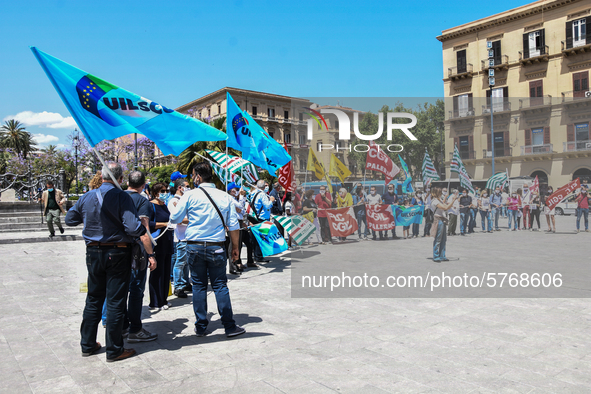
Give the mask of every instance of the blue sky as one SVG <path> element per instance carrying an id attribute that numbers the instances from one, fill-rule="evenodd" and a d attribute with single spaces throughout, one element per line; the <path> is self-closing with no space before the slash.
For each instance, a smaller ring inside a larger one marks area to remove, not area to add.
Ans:
<path id="1" fill-rule="evenodd" d="M 0 45 L 3 60 L 0 65 L 0 121 L 18 115 L 42 145 L 68 143 L 66 137 L 75 126 L 61 101 L 29 49 L 32 45 L 75 66 L 140 95 L 174 108 L 225 86 L 229 86 L 299 97 L 435 97 L 443 95 L 441 44 L 435 38 L 442 30 L 523 5 L 527 3 L 502 0 L 493 2 L 439 1 L 427 0 L 420 2 L 355 1 L 291 2 L 237 0 L 208 2 L 194 1 L 110 1 L 92 2 L 45 0 L 4 2 L 1 6 Z"/>

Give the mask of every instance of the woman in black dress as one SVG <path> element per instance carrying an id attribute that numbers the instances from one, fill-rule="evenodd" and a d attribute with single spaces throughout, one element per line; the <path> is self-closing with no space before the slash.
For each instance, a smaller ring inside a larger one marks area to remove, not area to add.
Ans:
<path id="1" fill-rule="evenodd" d="M 149 281 L 150 302 L 149 306 L 151 310 L 166 310 L 172 305 L 167 302 L 169 292 L 171 269 L 171 261 L 173 250 L 173 230 L 167 230 L 170 214 L 166 204 L 170 194 L 168 186 L 163 183 L 158 183 L 153 186 L 151 191 L 152 197 L 152 210 L 150 220 L 150 231 L 154 234 L 157 230 L 159 234 L 165 233 L 157 240 L 157 245 L 154 249 L 155 257 L 158 263 L 156 269 L 151 271 Z"/>

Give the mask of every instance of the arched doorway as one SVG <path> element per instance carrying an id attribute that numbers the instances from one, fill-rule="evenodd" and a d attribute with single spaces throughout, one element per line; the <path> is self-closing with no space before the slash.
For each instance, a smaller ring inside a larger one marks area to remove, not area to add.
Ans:
<path id="1" fill-rule="evenodd" d="M 576 178 L 580 178 L 581 184 L 587 184 L 591 183 L 591 169 L 585 168 L 580 168 L 573 173 L 573 177 L 572 180 L 575 180 Z"/>
<path id="2" fill-rule="evenodd" d="M 540 194 L 545 194 L 548 187 L 548 176 L 545 172 L 541 170 L 538 170 L 531 173 L 530 176 L 535 179 L 536 175 L 538 177 Z"/>

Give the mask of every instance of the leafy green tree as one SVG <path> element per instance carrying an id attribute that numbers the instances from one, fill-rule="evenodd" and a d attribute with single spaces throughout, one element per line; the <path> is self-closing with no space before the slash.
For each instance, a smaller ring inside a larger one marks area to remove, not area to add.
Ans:
<path id="1" fill-rule="evenodd" d="M 12 149 L 17 154 L 21 154 L 26 159 L 28 154 L 36 148 L 36 144 L 33 140 L 31 135 L 20 122 L 13 119 L 5 121 L 5 124 L 0 127 L 0 147 L 7 149 Z"/>

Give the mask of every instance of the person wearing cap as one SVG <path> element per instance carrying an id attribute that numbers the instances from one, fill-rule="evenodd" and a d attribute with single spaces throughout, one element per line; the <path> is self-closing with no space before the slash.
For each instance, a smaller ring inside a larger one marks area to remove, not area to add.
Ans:
<path id="1" fill-rule="evenodd" d="M 240 187 L 236 183 L 232 182 L 228 184 L 227 189 L 228 194 L 232 197 L 232 201 L 234 205 L 240 226 L 241 230 L 243 226 L 244 210 L 245 212 L 244 201 L 245 200 L 239 201 L 240 193 L 239 195 Z M 234 275 L 238 275 L 245 270 L 240 259 L 240 251 L 242 243 L 242 239 L 241 241 L 243 231 L 239 231 L 239 240 L 238 244 L 239 254 L 238 259 L 235 260 L 229 259 L 229 273 Z M 230 251 L 232 246 L 231 240 L 227 240 L 226 245 L 226 250 Z"/>

